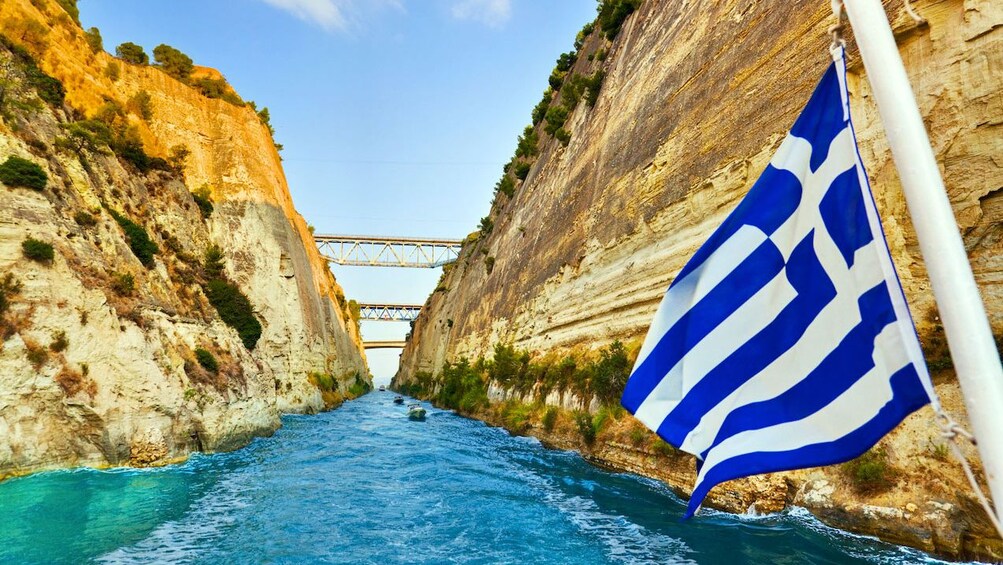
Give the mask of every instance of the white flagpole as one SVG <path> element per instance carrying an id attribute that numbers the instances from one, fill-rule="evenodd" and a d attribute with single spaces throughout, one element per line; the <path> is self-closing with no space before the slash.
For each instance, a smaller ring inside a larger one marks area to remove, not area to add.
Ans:
<path id="1" fill-rule="evenodd" d="M 930 143 L 883 7 L 880 0 L 843 0 L 880 113 L 936 299 L 984 469 L 987 481 L 999 515 L 1003 501 L 1003 371 L 988 321 Z"/>

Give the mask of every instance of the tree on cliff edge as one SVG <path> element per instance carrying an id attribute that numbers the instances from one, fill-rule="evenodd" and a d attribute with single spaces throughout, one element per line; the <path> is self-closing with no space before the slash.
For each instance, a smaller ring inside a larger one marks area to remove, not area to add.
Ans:
<path id="1" fill-rule="evenodd" d="M 145 65 L 149 63 L 149 58 L 141 46 L 131 42 L 125 42 L 116 47 L 116 55 L 123 60 L 129 63 L 140 65 Z"/>
<path id="2" fill-rule="evenodd" d="M 153 49 L 153 53 L 156 61 L 167 74 L 183 82 L 188 82 L 194 67 L 192 59 L 181 51 L 166 44 L 162 44 Z"/>

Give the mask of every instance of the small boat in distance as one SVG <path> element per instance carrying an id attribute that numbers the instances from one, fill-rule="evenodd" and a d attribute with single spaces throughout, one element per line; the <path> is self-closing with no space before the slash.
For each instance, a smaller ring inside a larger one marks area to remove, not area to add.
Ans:
<path id="1" fill-rule="evenodd" d="M 426 416 L 426 411 L 420 404 L 414 403 L 416 404 L 410 404 L 408 408 L 408 416 L 409 420 L 418 421 L 424 421 Z"/>
<path id="2" fill-rule="evenodd" d="M 402 396 L 398 395 L 394 398 L 393 402 L 396 404 L 403 404 L 404 400 Z"/>
<path id="3" fill-rule="evenodd" d="M 386 387 L 384 385 L 380 385 L 379 387 L 379 391 L 384 392 L 382 391 L 386 391 Z"/>

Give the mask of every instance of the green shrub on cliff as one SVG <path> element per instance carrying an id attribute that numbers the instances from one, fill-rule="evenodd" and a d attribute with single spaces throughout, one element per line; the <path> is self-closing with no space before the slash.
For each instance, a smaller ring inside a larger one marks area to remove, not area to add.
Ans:
<path id="1" fill-rule="evenodd" d="M 596 429 L 593 424 L 593 418 L 588 412 L 582 411 L 578 411 L 574 413 L 574 420 L 577 428 L 582 439 L 586 445 L 592 445 L 596 438 Z"/>
<path id="2" fill-rule="evenodd" d="M 641 4 L 643 0 L 601 0 L 597 8 L 598 14 L 598 21 L 601 31 L 605 34 L 606 38 L 612 41 L 619 33 L 624 22 Z"/>
<path id="3" fill-rule="evenodd" d="M 235 284 L 223 279 L 215 279 L 208 282 L 205 288 L 207 297 L 224 322 L 237 331 L 245 347 L 250 350 L 254 349 L 262 333 L 262 326 L 254 315 L 253 308 L 249 300 Z"/>
<path id="4" fill-rule="evenodd" d="M 116 47 L 116 55 L 121 59 L 131 64 L 146 65 L 149 63 L 149 57 L 145 52 L 141 46 L 131 42 L 125 42 Z"/>
<path id="5" fill-rule="evenodd" d="M 90 27 L 85 33 L 85 39 L 90 49 L 95 53 L 103 51 L 103 40 L 100 31 L 97 27 Z"/>
<path id="6" fill-rule="evenodd" d="M 553 136 L 564 124 L 566 122 L 569 115 L 569 109 L 562 105 L 557 106 L 553 106 L 548 109 L 545 117 L 546 125 L 544 129 L 548 134 Z"/>
<path id="7" fill-rule="evenodd" d="M 120 226 L 125 234 L 131 250 L 144 266 L 148 268 L 152 267 L 154 263 L 154 255 L 159 252 L 158 246 L 154 243 L 145 229 L 141 226 L 113 210 L 109 209 L 109 212 Z"/>
<path id="8" fill-rule="evenodd" d="M 161 44 L 153 49 L 154 58 L 162 70 L 174 78 L 187 83 L 194 69 L 193 61 L 190 57 L 174 47 L 165 44 Z"/>
<path id="9" fill-rule="evenodd" d="M 203 368 L 213 373 L 217 373 L 219 368 L 218 362 L 214 355 L 210 351 L 200 348 L 195 348 L 195 355 L 198 362 Z"/>
<path id="10" fill-rule="evenodd" d="M 48 178 L 44 170 L 38 165 L 31 161 L 15 156 L 10 156 L 4 163 L 0 164 L 0 182 L 11 187 L 24 187 L 41 191 L 46 187 Z"/>
<path id="11" fill-rule="evenodd" d="M 207 278 L 212 279 L 220 279 L 225 278 L 225 266 L 223 261 L 224 255 L 222 250 L 217 244 L 212 244 L 206 250 L 204 256 L 204 270 Z"/>
<path id="12" fill-rule="evenodd" d="M 24 257 L 40 263 L 51 263 L 54 257 L 54 250 L 52 245 L 46 242 L 29 237 L 24 240 L 21 246 Z"/>
<path id="13" fill-rule="evenodd" d="M 888 462 L 886 451 L 882 448 L 873 448 L 854 460 L 842 464 L 841 469 L 850 481 L 853 488 L 860 493 L 872 493 L 884 490 L 893 485 L 896 474 Z"/>
<path id="14" fill-rule="evenodd" d="M 553 90 L 548 87 L 543 96 L 542 100 L 536 105 L 532 111 L 532 123 L 534 126 L 542 122 L 550 105 L 553 95 Z"/>
<path id="15" fill-rule="evenodd" d="M 518 434 L 523 433 L 529 429 L 534 411 L 531 405 L 515 401 L 505 403 L 502 409 L 502 417 L 506 428 L 512 432 Z"/>
<path id="16" fill-rule="evenodd" d="M 631 368 L 624 346 L 620 341 L 616 341 L 600 351 L 600 357 L 594 364 L 591 377 L 591 390 L 602 406 L 619 406 L 619 400 L 623 393 Z"/>
<path id="17" fill-rule="evenodd" d="M 446 363 L 443 367 L 441 375 L 441 387 L 436 397 L 437 402 L 446 407 L 469 413 L 473 412 L 488 405 L 487 386 L 480 372 L 469 364 L 468 359 L 462 358 L 456 363 Z"/>
<path id="18" fill-rule="evenodd" d="M 208 185 L 202 185 L 201 187 L 192 192 L 192 197 L 199 209 L 201 215 L 204 219 L 208 219 L 214 211 L 214 206 L 211 200 L 211 192 Z"/>
<path id="19" fill-rule="evenodd" d="M 74 22 L 80 27 L 79 10 L 77 4 L 77 0 L 56 0 L 57 4 L 62 7 Z"/>
<path id="20" fill-rule="evenodd" d="M 10 306 L 12 298 L 16 295 L 20 293 L 22 287 L 21 282 L 10 273 L 6 273 L 0 280 L 0 319 L 6 313 Z"/>
<path id="21" fill-rule="evenodd" d="M 518 139 L 515 156 L 528 159 L 538 155 L 538 136 L 533 125 L 525 127 L 523 132 Z"/>
<path id="22" fill-rule="evenodd" d="M 547 431 L 552 431 L 556 423 L 558 415 L 558 409 L 553 406 L 549 406 L 543 416 L 542 421 L 543 428 Z"/>

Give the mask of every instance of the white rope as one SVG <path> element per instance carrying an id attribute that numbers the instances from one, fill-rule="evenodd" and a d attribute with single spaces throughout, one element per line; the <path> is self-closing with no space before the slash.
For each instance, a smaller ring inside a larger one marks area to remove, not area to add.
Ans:
<path id="1" fill-rule="evenodd" d="M 1003 526 L 998 515 L 994 511 L 988 499 L 982 490 L 976 479 L 967 459 L 964 455 L 958 443 L 959 436 L 967 440 L 973 445 L 977 444 L 976 438 L 948 415 L 939 409 L 936 414 L 941 432 L 941 437 L 945 439 L 955 457 L 960 463 L 973 491 L 998 533 L 1003 537 Z"/>
<path id="2" fill-rule="evenodd" d="M 842 36 L 842 32 L 845 15 L 842 0 L 831 0 L 831 6 L 836 23 L 830 26 L 827 31 L 831 38 L 830 52 L 834 52 L 842 47 L 845 48 L 845 41 Z"/>
<path id="3" fill-rule="evenodd" d="M 994 510 L 975 477 L 971 468 L 958 443 L 959 436 L 967 440 L 973 445 L 977 444 L 976 438 L 948 415 L 941 410 L 935 398 L 931 398 L 942 436 L 947 442 L 954 456 L 960 463 L 973 491 L 997 532 L 1003 537 L 1003 527 L 999 516 Z M 830 26 L 827 31 L 831 38 L 830 51 L 834 52 L 841 47 L 845 47 L 845 42 L 842 36 L 842 32 L 845 15 L 843 0 L 831 0 L 832 10 L 836 23 Z M 923 25 L 928 22 L 913 10 L 909 0 L 905 0 L 905 9 L 918 25 Z M 997 501 L 1002 505 L 1003 501 Z"/>
<path id="4" fill-rule="evenodd" d="M 911 5 L 911 0 L 904 0 L 904 8 L 908 15 L 912 17 L 915 22 L 918 26 L 922 26 L 928 23 L 927 20 L 916 12 Z"/>

